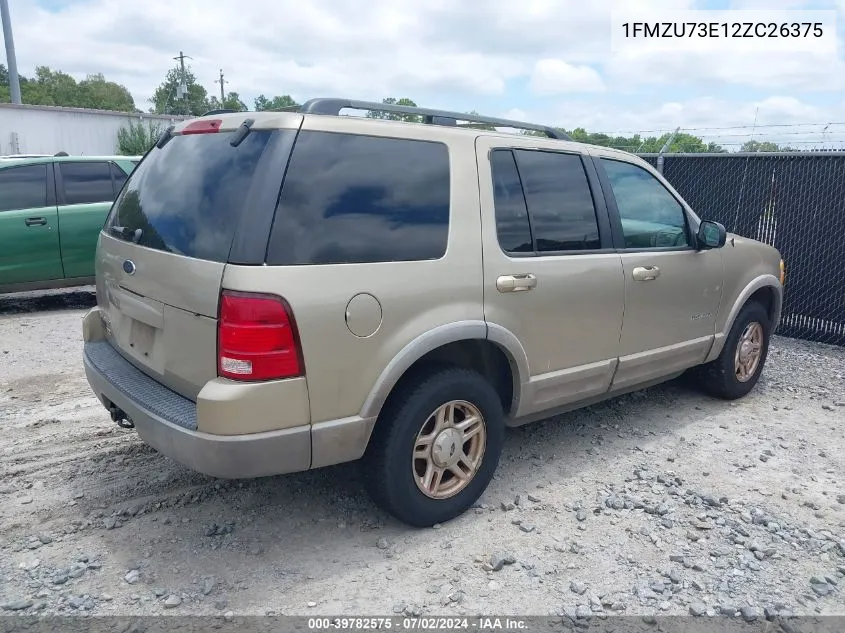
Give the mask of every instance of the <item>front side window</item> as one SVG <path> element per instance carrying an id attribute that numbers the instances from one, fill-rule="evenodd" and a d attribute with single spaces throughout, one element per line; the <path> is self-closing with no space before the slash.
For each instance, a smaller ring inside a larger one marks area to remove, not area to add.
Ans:
<path id="1" fill-rule="evenodd" d="M 269 265 L 297 265 L 432 260 L 444 256 L 447 246 L 450 206 L 450 168 L 448 148 L 443 143 L 304 130 L 299 134 L 293 150 L 277 207 L 267 255 Z"/>
<path id="2" fill-rule="evenodd" d="M 669 191 L 648 171 L 630 163 L 602 158 L 601 161 L 607 174 L 619 211 L 626 248 L 651 248 L 684 247 L 689 245 L 686 220 L 684 209 Z"/>
<path id="3" fill-rule="evenodd" d="M 13 167 L 0 170 L 0 212 L 11 210 L 20 210 L 32 208 L 40 208 L 46 206 L 47 194 L 47 165 L 39 164 Z"/>

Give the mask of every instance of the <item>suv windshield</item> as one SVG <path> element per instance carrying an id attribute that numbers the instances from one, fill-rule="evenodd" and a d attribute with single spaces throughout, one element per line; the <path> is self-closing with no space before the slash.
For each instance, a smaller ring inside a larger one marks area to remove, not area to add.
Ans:
<path id="1" fill-rule="evenodd" d="M 105 228 L 110 235 L 131 241 L 143 246 L 194 258 L 223 262 L 227 260 L 238 223 L 258 166 L 268 151 L 268 144 L 274 132 L 255 129 L 236 148 L 230 145 L 231 133 L 176 135 L 160 149 L 156 148 L 136 167 L 115 202 Z"/>

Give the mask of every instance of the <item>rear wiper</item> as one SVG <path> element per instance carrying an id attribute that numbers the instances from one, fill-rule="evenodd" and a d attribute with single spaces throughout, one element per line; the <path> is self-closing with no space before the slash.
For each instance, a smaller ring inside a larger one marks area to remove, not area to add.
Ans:
<path id="1" fill-rule="evenodd" d="M 172 138 L 175 127 L 174 125 L 169 125 L 159 137 L 155 145 L 159 149 L 163 148 Z"/>
<path id="2" fill-rule="evenodd" d="M 137 244 L 141 237 L 143 233 L 142 229 L 138 228 L 133 231 L 126 227 L 116 225 L 110 226 L 110 230 L 116 233 L 121 237 L 125 239 L 130 239 Z"/>
<path id="3" fill-rule="evenodd" d="M 233 147 L 238 147 L 249 134 L 254 123 L 254 119 L 249 118 L 245 120 L 237 129 L 233 134 L 233 136 L 230 141 L 230 145 Z"/>

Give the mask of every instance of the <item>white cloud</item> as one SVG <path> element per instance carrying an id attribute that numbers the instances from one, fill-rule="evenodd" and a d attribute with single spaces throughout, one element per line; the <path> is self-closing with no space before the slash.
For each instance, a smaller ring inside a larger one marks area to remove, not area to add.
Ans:
<path id="1" fill-rule="evenodd" d="M 541 59 L 535 64 L 530 83 L 531 90 L 538 95 L 553 95 L 583 92 L 600 92 L 605 90 L 604 82 L 596 70 L 588 66 L 581 66 L 573 65 L 559 59 Z"/>
<path id="2" fill-rule="evenodd" d="M 88 0 L 55 12 L 40 9 L 36 0 L 10 0 L 20 71 L 30 76 L 39 63 L 80 77 L 96 71 L 127 86 L 142 109 L 181 50 L 192 57 L 191 68 L 209 92 L 215 92 L 218 69 L 224 68 L 228 90 L 238 91 L 248 104 L 257 95 L 291 94 L 296 100 L 317 96 L 347 96 L 365 99 L 408 96 L 433 107 L 473 109 L 493 113 L 519 108 L 506 116 L 609 131 L 752 123 L 757 105 L 761 120 L 842 119 L 828 102 L 831 94 L 845 89 L 844 43 L 840 42 L 839 59 L 797 54 L 777 57 L 761 55 L 610 54 L 610 19 L 615 0 L 487 0 L 483 3 L 457 3 L 452 0 L 370 0 L 367 4 L 351 0 L 273 1 L 256 0 Z M 707 5 L 704 0 L 620 0 L 625 8 L 689 10 Z M 731 0 L 744 8 L 798 6 L 803 0 Z M 839 7 L 845 17 L 845 0 L 828 0 L 826 7 Z M 532 103 L 532 94 L 544 97 L 540 103 Z M 533 94 L 518 93 L 525 84 Z"/>
<path id="3" fill-rule="evenodd" d="M 607 66 L 607 76 L 617 84 L 629 88 L 650 84 L 662 84 L 668 86 L 668 90 L 702 81 L 712 81 L 731 86 L 743 86 L 771 90 L 786 88 L 805 90 L 815 92 L 831 92 L 845 89 L 845 63 L 842 58 L 807 53 L 781 54 L 750 54 L 738 55 L 724 54 L 662 53 L 658 54 L 626 52 L 614 56 Z"/>
<path id="4" fill-rule="evenodd" d="M 803 147 L 816 147 L 823 141 L 845 148 L 845 128 L 841 114 L 844 103 L 825 106 L 813 105 L 789 95 L 776 95 L 765 99 L 740 101 L 708 97 L 692 98 L 680 101 L 629 101 L 609 99 L 600 104 L 586 100 L 568 100 L 549 107 L 520 113 L 525 119 L 568 128 L 582 127 L 592 131 L 603 131 L 608 134 L 630 136 L 637 132 L 643 137 L 660 135 L 677 127 L 708 140 L 721 144 L 728 149 L 736 149 L 744 142 L 752 138 Z M 828 121 L 841 123 L 830 127 L 823 136 L 822 131 Z"/>

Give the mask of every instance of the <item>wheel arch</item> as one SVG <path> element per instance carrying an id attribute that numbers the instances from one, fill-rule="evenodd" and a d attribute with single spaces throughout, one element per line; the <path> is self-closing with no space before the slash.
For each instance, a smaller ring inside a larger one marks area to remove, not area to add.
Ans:
<path id="1" fill-rule="evenodd" d="M 402 348 L 381 373 L 365 401 L 360 414 L 361 418 L 374 418 L 378 416 L 390 396 L 402 380 L 416 369 L 431 362 L 438 362 L 476 369 L 489 378 L 492 372 L 501 371 L 506 374 L 500 377 L 493 376 L 495 386 L 508 387 L 508 396 L 502 405 L 506 413 L 518 410 L 521 396 L 529 375 L 527 355 L 515 335 L 505 328 L 479 320 L 471 320 L 445 324 L 420 335 Z M 496 379 L 503 380 L 508 384 L 497 384 Z"/>
<path id="2" fill-rule="evenodd" d="M 705 362 L 708 362 L 718 357 L 733 326 L 740 312 L 749 302 L 754 301 L 760 302 L 766 309 L 770 320 L 770 332 L 774 331 L 780 322 L 783 300 L 783 288 L 777 278 L 769 273 L 754 278 L 744 287 L 732 304 L 723 328 L 716 335 L 716 341 Z"/>

